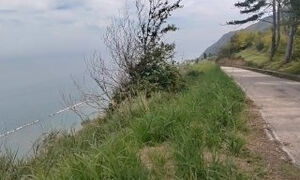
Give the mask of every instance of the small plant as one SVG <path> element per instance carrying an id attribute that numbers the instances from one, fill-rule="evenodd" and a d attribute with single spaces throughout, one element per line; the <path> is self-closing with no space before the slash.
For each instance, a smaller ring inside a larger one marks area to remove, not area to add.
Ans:
<path id="1" fill-rule="evenodd" d="M 230 44 L 225 45 L 222 49 L 221 47 L 221 49 L 218 53 L 218 59 L 227 58 L 229 58 L 233 56 L 235 52 L 235 51 Z"/>
<path id="2" fill-rule="evenodd" d="M 186 75 L 186 76 L 194 78 L 196 78 L 203 74 L 203 72 L 200 72 L 195 70 L 191 70 L 187 72 Z"/>
<path id="3" fill-rule="evenodd" d="M 230 152 L 237 156 L 241 153 L 244 146 L 246 144 L 245 139 L 235 133 L 231 133 L 228 137 L 228 147 Z"/>
<path id="4" fill-rule="evenodd" d="M 261 41 L 259 41 L 256 45 L 256 50 L 259 51 L 263 51 L 265 47 L 264 43 Z"/>

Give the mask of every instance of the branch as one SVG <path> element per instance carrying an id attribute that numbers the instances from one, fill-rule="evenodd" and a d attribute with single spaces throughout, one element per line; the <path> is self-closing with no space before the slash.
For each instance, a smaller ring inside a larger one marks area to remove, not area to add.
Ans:
<path id="1" fill-rule="evenodd" d="M 260 14 L 256 14 L 246 19 L 242 20 L 238 20 L 227 22 L 228 25 L 237 25 L 244 24 L 250 22 L 256 21 L 264 15 L 264 13 L 258 13 Z"/>

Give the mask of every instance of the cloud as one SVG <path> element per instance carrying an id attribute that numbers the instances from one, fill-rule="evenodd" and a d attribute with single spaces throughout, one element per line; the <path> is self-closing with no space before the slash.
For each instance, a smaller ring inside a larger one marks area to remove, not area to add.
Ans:
<path id="1" fill-rule="evenodd" d="M 29 57 L 36 58 L 49 56 L 54 54 L 64 56 L 79 54 L 81 55 L 99 48 L 101 41 L 101 33 L 113 15 L 117 13 L 120 8 L 124 5 L 123 0 L 37 0 L 0 0 L 0 59 L 11 58 Z"/>
<path id="2" fill-rule="evenodd" d="M 171 35 L 170 39 L 174 39 L 177 44 L 177 49 L 179 55 L 185 58 L 192 58 L 200 56 L 205 49 L 220 38 L 224 34 L 230 31 L 236 30 L 242 28 L 241 26 L 229 26 L 225 23 L 233 19 L 240 18 L 240 14 L 238 9 L 234 8 L 234 4 L 237 0 L 184 0 L 184 8 L 180 10 L 172 17 L 172 21 L 177 24 L 180 28 L 178 32 Z"/>
<path id="3" fill-rule="evenodd" d="M 125 4 L 128 0 L 0 0 L 0 59 L 6 57 L 38 56 L 41 57 L 51 54 L 62 54 L 66 55 L 71 54 L 88 52 L 97 49 L 104 50 L 100 47 L 103 30 L 108 24 L 111 17 L 117 15 L 119 11 Z M 228 21 L 239 15 L 238 11 L 232 7 L 235 0 L 183 0 L 185 7 L 176 12 L 171 21 L 180 27 L 180 31 L 176 32 L 169 36 L 169 39 L 174 40 L 178 43 L 178 53 L 186 58 L 194 57 L 200 55 L 205 48 L 215 41 L 224 33 L 237 28 L 223 25 Z"/>
<path id="4" fill-rule="evenodd" d="M 52 8 L 51 7 L 51 0 L 16 0 L 1 0 L 0 3 L 1 10 L 2 9 L 18 10 L 27 9 L 45 10 Z"/>
<path id="5" fill-rule="evenodd" d="M 65 0 L 67 1 L 58 1 L 55 5 L 55 9 L 60 10 L 66 10 L 70 9 L 79 8 L 83 6 L 84 6 L 84 2 L 79 0 L 75 0 L 71 1 L 69 0 Z"/>
<path id="6" fill-rule="evenodd" d="M 14 20 L 18 20 L 25 23 L 40 23 L 45 24 L 41 20 L 52 22 L 56 25 L 55 22 L 60 23 L 65 22 L 69 23 L 73 21 L 76 24 L 94 24 L 97 26 L 105 26 L 110 17 L 117 13 L 118 9 L 122 7 L 125 1 L 125 0 L 63 0 L 10 0 L 0 0 L 0 19 Z"/>

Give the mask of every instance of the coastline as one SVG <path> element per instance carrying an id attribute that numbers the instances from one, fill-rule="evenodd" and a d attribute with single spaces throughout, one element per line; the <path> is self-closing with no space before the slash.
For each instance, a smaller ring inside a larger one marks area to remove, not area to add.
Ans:
<path id="1" fill-rule="evenodd" d="M 29 123 L 22 125 L 16 128 L 5 132 L 0 134 L 0 138 L 6 137 L 9 136 L 9 135 L 14 133 L 23 129 L 37 124 L 43 121 L 44 120 L 37 120 L 33 121 Z M 76 104 L 73 106 L 68 107 L 58 111 L 47 116 L 51 118 L 54 117 L 55 117 L 55 116 L 70 110 L 71 109 L 75 107 L 80 107 L 80 106 L 85 104 L 87 102 L 81 102 L 77 104 Z"/>

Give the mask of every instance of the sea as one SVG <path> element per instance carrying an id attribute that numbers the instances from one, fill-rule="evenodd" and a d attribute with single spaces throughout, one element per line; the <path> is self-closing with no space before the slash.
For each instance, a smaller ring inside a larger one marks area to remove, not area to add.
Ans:
<path id="1" fill-rule="evenodd" d="M 35 58 L 0 59 L 0 153 L 4 153 L 11 152 L 16 153 L 20 158 L 32 155 L 34 145 L 51 132 L 56 131 L 64 131 L 77 130 L 81 128 L 82 120 L 72 112 L 68 108 L 62 97 L 63 95 L 71 95 L 75 98 L 79 97 L 77 89 L 73 82 L 74 78 L 79 80 L 86 75 L 86 68 L 83 56 L 69 57 Z"/>

